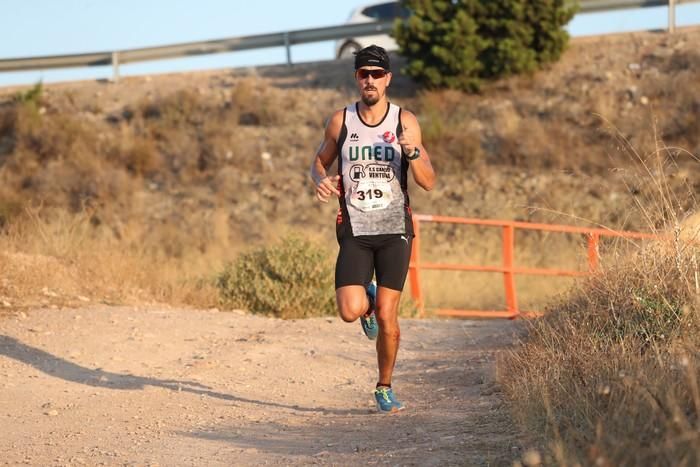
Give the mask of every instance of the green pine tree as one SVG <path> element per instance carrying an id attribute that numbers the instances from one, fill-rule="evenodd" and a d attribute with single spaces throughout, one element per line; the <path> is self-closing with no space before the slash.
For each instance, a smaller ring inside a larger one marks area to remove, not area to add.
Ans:
<path id="1" fill-rule="evenodd" d="M 575 14 L 575 7 L 565 0 L 403 0 L 402 3 L 413 13 L 406 21 L 397 21 L 394 33 L 402 55 L 408 57 L 407 74 L 428 87 L 435 88 L 447 87 L 469 91 L 477 90 L 483 79 L 493 79 L 521 73 L 532 72 L 543 65 L 557 60 L 565 48 L 568 40 L 568 34 L 563 28 Z"/>

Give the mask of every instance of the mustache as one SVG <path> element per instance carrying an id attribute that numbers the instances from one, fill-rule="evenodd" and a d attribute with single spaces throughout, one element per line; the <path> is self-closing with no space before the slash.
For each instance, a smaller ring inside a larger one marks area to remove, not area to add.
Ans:
<path id="1" fill-rule="evenodd" d="M 372 90 L 376 91 L 377 89 L 373 86 L 368 86 L 363 89 L 366 91 Z"/>

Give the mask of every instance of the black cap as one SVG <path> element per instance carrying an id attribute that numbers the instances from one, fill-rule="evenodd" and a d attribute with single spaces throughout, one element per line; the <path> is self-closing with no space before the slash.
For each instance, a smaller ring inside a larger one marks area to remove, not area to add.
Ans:
<path id="1" fill-rule="evenodd" d="M 375 45 L 371 45 L 355 53 L 355 70 L 365 66 L 375 66 L 380 67 L 390 72 L 390 59 L 385 49 Z"/>

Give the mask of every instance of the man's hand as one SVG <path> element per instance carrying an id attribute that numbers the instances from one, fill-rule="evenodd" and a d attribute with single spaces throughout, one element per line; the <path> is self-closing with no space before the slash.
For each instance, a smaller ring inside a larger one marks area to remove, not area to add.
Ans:
<path id="1" fill-rule="evenodd" d="M 340 193 L 337 188 L 338 182 L 340 178 L 339 174 L 334 176 L 327 176 L 319 180 L 316 186 L 316 195 L 318 200 L 327 204 L 332 193 L 339 197 Z"/>
<path id="2" fill-rule="evenodd" d="M 406 126 L 407 125 L 402 124 L 402 132 L 400 136 L 398 141 L 402 148 L 404 154 L 409 156 L 413 154 L 417 146 L 415 142 L 416 141 L 415 136 L 412 130 Z"/>

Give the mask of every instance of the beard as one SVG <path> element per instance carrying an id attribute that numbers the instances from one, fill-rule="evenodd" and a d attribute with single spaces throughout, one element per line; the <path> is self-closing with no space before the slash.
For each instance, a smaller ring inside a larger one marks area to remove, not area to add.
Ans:
<path id="1" fill-rule="evenodd" d="M 361 99 L 364 104 L 370 107 L 378 103 L 381 97 L 376 89 L 377 88 L 368 88 L 370 89 L 365 89 L 365 91 L 371 90 L 375 91 L 375 94 L 371 95 L 366 94 L 366 92 L 361 93 Z"/>

